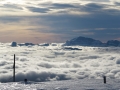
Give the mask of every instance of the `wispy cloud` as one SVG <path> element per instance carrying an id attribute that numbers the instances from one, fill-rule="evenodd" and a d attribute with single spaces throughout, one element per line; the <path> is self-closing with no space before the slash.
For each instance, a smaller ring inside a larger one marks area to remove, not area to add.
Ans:
<path id="1" fill-rule="evenodd" d="M 27 7 L 30 11 L 34 12 L 43 13 L 47 13 L 49 10 L 50 12 L 50 10 L 46 8 L 42 8 L 32 7 Z"/>
<path id="2" fill-rule="evenodd" d="M 20 5 L 14 4 L 2 4 L 4 5 L 0 6 L 2 8 L 7 8 L 10 9 L 8 8 L 13 9 L 18 9 L 22 10 L 22 7 Z"/>

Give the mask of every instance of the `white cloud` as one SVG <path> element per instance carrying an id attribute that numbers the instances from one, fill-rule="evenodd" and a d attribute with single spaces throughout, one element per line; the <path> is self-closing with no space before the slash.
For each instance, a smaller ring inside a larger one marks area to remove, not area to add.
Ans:
<path id="1" fill-rule="evenodd" d="M 0 53 L 0 67 L 1 65 L 0 74 L 1 72 L 0 81 L 6 82 L 4 81 L 12 81 L 12 79 L 9 79 L 12 77 L 13 71 L 13 55 L 15 52 L 16 56 L 16 80 L 18 81 L 22 81 L 26 78 L 31 81 L 40 81 L 59 80 L 74 79 L 93 78 L 102 78 L 103 75 L 105 75 L 109 78 L 120 78 L 119 75 L 119 52 L 119 48 L 105 47 L 101 48 L 103 47 L 96 48 L 98 47 L 79 47 L 78 45 L 78 48 L 82 48 L 82 51 L 75 51 L 63 50 L 61 46 L 59 44 L 55 46 L 47 46 L 49 47 L 40 46 L 26 47 L 28 46 L 17 47 L 13 47 L 7 46 L 10 44 L 1 44 L 0 46 L 1 51 L 5 51 Z M 6 50 L 7 48 L 7 51 L 4 50 Z"/>

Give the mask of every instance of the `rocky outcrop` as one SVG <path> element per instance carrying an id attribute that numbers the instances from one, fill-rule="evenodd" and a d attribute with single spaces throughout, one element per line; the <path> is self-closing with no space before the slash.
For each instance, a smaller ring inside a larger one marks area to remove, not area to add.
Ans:
<path id="1" fill-rule="evenodd" d="M 12 47 L 16 47 L 17 46 L 17 42 L 12 42 L 11 45 Z"/>
<path id="2" fill-rule="evenodd" d="M 105 46 L 103 47 L 109 46 L 113 46 L 117 47 L 120 46 L 120 41 L 116 40 L 110 40 L 105 43 L 103 43 L 99 40 L 95 40 L 95 39 L 83 37 L 79 36 L 81 37 L 74 38 L 68 41 L 65 41 L 67 42 L 63 45 L 70 46 L 76 45 L 85 46 L 93 46 L 102 47 Z"/>
<path id="3" fill-rule="evenodd" d="M 120 41 L 116 40 L 109 40 L 108 42 L 107 40 L 107 44 L 106 42 L 107 46 L 117 46 L 115 47 L 120 46 Z"/>
<path id="4" fill-rule="evenodd" d="M 66 41 L 65 45 L 69 46 L 74 45 L 88 46 L 102 46 L 103 44 L 101 41 L 90 38 L 82 37 L 81 36 L 76 38 L 69 40 L 71 41 Z"/>

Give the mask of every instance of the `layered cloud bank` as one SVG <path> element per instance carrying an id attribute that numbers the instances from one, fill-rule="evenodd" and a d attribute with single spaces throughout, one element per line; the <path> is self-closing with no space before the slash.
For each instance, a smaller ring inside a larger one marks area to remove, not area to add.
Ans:
<path id="1" fill-rule="evenodd" d="M 12 81 L 13 69 L 13 55 L 16 54 L 16 81 L 22 81 L 26 78 L 30 81 L 44 81 L 63 80 L 80 79 L 89 78 L 93 78 L 97 79 L 101 78 L 105 75 L 108 77 L 106 78 L 110 78 L 115 79 L 113 78 L 119 79 L 120 77 L 120 68 L 119 70 L 120 60 L 119 54 L 120 48 L 118 47 L 88 47 L 76 46 L 72 46 L 72 47 L 81 49 L 83 50 L 72 50 L 64 49 L 64 47 L 60 44 L 53 45 L 47 46 L 29 46 L 15 47 L 11 47 L 10 44 L 5 44 L 1 43 L 0 46 L 0 51 L 1 49 L 0 56 L 0 81 L 3 82 L 7 82 Z"/>

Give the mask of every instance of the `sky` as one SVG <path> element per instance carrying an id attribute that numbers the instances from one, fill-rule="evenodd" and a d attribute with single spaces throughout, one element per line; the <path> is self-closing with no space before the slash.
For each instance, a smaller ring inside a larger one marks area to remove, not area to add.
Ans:
<path id="1" fill-rule="evenodd" d="M 105 42 L 112 39 L 113 40 L 115 39 L 120 40 L 120 0 L 0 0 L 0 42 L 10 42 L 15 41 L 20 43 L 25 42 L 40 43 L 44 43 L 48 42 L 49 43 L 54 42 L 59 43 L 64 42 L 73 38 L 80 36 L 88 37 L 96 39 Z"/>

